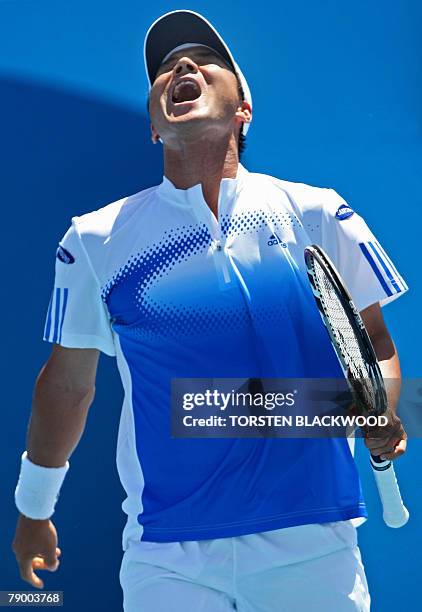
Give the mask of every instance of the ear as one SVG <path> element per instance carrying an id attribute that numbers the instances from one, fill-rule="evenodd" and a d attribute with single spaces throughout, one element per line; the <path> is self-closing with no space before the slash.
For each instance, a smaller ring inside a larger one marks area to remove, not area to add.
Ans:
<path id="1" fill-rule="evenodd" d="M 252 109 L 249 103 L 245 101 L 243 101 L 241 106 L 239 106 L 235 114 L 235 116 L 239 118 L 242 122 L 243 123 L 250 123 L 252 120 Z"/>
<path id="2" fill-rule="evenodd" d="M 153 144 L 157 144 L 159 142 L 160 138 L 160 137 L 157 131 L 153 125 L 152 122 L 150 126 L 151 128 L 151 139 L 153 143 Z"/>

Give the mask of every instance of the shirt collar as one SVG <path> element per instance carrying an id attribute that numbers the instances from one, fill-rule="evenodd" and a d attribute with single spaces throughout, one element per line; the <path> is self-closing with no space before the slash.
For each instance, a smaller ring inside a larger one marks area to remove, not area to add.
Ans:
<path id="1" fill-rule="evenodd" d="M 158 194 L 166 199 L 178 204 L 190 206 L 195 204 L 199 199 L 203 199 L 202 188 L 201 184 L 199 183 L 187 189 L 177 189 L 174 185 L 167 177 L 163 176 L 162 182 L 158 187 Z M 245 167 L 239 162 L 236 177 L 234 178 L 222 178 L 220 186 L 220 200 L 226 201 L 239 194 L 249 174 Z"/>

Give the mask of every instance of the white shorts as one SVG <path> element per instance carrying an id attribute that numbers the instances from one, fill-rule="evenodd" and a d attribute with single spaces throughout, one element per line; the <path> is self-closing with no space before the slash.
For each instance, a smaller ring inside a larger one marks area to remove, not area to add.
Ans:
<path id="1" fill-rule="evenodd" d="M 124 554 L 120 574 L 120 579 L 124 595 L 124 612 L 131 612 L 302 612 L 369 612 L 370 599 L 365 575 L 357 542 L 356 530 L 350 520 L 332 523 L 307 525 L 238 537 L 199 541 L 165 543 L 133 542 Z"/>

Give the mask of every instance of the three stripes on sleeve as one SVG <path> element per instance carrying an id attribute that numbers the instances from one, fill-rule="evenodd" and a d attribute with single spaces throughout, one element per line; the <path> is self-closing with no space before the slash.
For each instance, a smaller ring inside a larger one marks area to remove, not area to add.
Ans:
<path id="1" fill-rule="evenodd" d="M 407 286 L 384 250 L 378 242 L 376 240 L 368 242 L 359 243 L 360 249 L 368 262 L 386 294 L 389 297 L 407 290 Z"/>
<path id="2" fill-rule="evenodd" d="M 58 343 L 61 341 L 62 329 L 68 301 L 68 295 L 69 291 L 68 288 L 64 288 L 54 287 L 48 308 L 44 331 L 44 340 L 51 342 Z"/>

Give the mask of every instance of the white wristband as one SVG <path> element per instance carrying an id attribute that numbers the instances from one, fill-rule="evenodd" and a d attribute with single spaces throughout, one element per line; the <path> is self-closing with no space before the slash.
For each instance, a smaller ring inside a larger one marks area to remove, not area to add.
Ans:
<path id="1" fill-rule="evenodd" d="M 26 450 L 22 456 L 21 469 L 18 482 L 15 493 L 15 499 L 16 505 L 20 513 L 29 518 L 39 520 L 49 519 L 52 516 L 62 483 L 69 468 L 69 463 L 61 467 L 45 467 L 37 465 L 31 462 L 27 456 Z"/>

